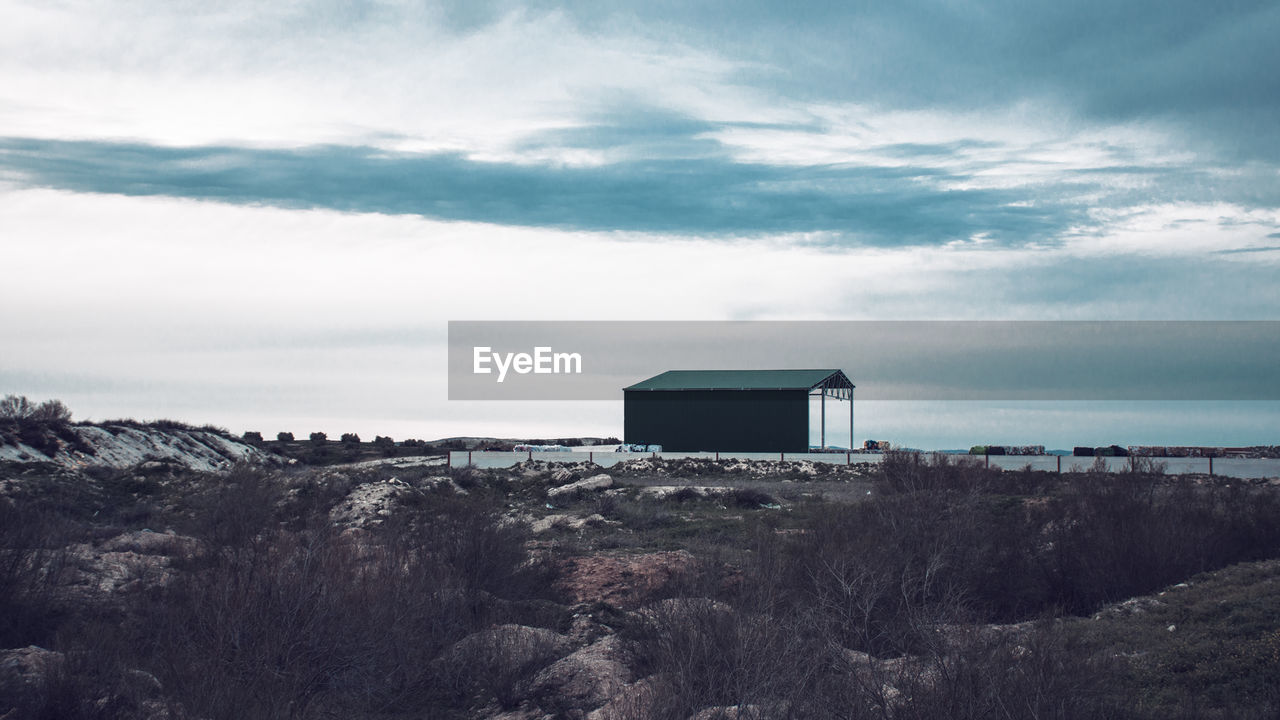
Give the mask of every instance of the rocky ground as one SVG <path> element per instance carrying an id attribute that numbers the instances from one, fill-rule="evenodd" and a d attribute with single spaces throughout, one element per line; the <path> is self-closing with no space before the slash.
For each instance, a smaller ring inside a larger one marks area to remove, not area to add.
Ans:
<path id="1" fill-rule="evenodd" d="M 213 471 L 226 468 L 237 462 L 268 462 L 270 457 L 251 444 L 232 438 L 223 431 L 191 427 L 151 426 L 130 422 L 94 424 L 42 423 L 29 422 L 22 425 L 13 424 L 0 427 L 0 461 L 18 464 L 52 464 L 70 470 L 94 468 L 124 469 L 148 462 L 172 463 L 195 471 Z"/>
<path id="2" fill-rule="evenodd" d="M 86 471 L 52 463 L 0 467 L 7 649 L 0 650 L 0 717 L 392 717 L 635 720 L 640 718 L 909 717 L 978 717 L 1013 701 L 1030 703 L 1008 717 L 1160 716 L 1192 693 L 1207 716 L 1263 717 L 1280 699 L 1280 569 L 1274 537 L 1262 527 L 1223 570 L 1148 581 L 1151 591 L 1129 597 L 1118 582 L 1079 602 L 1091 612 L 1046 612 L 1030 595 L 1002 610 L 961 590 L 967 578 L 944 569 L 969 563 L 984 584 L 1002 582 L 991 563 L 941 547 L 1007 530 L 956 525 L 954 507 L 1034 529 L 1030 562 L 1062 562 L 1061 544 L 1086 540 L 1043 512 L 1084 502 L 1075 493 L 1061 499 L 1047 476 L 900 468 L 804 463 L 645 459 L 610 467 L 531 461 L 503 470 L 450 469 L 413 461 L 311 469 L 236 468 L 202 474 L 174 461 Z M 886 522 L 879 536 L 918 519 L 917 535 L 949 527 L 927 564 L 883 565 L 859 559 L 897 553 L 866 538 L 828 556 L 835 521 L 856 512 L 864 525 Z M 1213 488 L 1218 509 L 1237 513 L 1228 493 L 1270 493 L 1265 483 Z M 953 484 L 936 504 L 911 487 L 931 472 Z M 1127 478 L 1155 494 L 1181 492 L 1173 479 Z M 235 589 L 261 576 L 270 582 L 233 602 Z M 331 637 L 334 644 L 299 653 L 294 644 Z M 250 650 L 279 629 L 282 640 L 254 656 Z M 1069 596 L 1036 589 L 1055 603 Z M 1123 562 L 1094 568 L 1119 573 Z"/>

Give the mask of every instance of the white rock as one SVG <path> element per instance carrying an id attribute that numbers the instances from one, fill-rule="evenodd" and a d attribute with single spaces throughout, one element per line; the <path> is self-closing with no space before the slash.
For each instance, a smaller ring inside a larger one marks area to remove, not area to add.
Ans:
<path id="1" fill-rule="evenodd" d="M 548 498 L 553 498 L 583 491 L 603 490 L 612 486 L 613 481 L 610 475 L 602 473 L 594 476 L 558 487 L 552 488 L 547 491 Z"/>
<path id="2" fill-rule="evenodd" d="M 532 681 L 532 696 L 553 696 L 570 707 L 584 712 L 599 708 L 624 689 L 633 679 L 627 663 L 625 649 L 616 636 L 608 636 L 557 661 L 541 671 Z"/>
<path id="3" fill-rule="evenodd" d="M 589 524 L 597 524 L 607 522 L 606 518 L 598 514 L 583 517 L 567 514 L 551 514 L 542 518 L 533 520 L 531 524 L 531 529 L 534 534 L 544 533 L 556 527 L 562 527 L 572 530 L 578 530 Z"/>

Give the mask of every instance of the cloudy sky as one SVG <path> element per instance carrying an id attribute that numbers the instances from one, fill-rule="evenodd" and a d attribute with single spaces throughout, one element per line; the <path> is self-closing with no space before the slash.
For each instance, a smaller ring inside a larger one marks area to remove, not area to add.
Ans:
<path id="1" fill-rule="evenodd" d="M 1272 2 L 532 3 L 419 3 L 0 0 L 0 226 L 5 281 L 0 284 L 0 391 L 64 399 L 80 418 L 169 417 L 248 430 L 407 436 L 621 434 L 620 402 L 448 402 L 445 343 L 448 320 L 1280 320 L 1280 6 Z M 1277 403 L 1201 404 L 869 406 L 857 434 L 928 447 L 989 443 L 1276 443 Z"/>

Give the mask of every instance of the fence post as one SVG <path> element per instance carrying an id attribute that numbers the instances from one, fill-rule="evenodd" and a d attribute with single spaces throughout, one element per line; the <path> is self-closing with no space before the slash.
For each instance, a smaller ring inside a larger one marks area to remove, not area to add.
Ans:
<path id="1" fill-rule="evenodd" d="M 469 465 L 473 464 L 472 461 L 472 451 L 470 450 L 469 449 L 467 455 L 468 459 L 467 464 Z"/>
<path id="2" fill-rule="evenodd" d="M 715 460 L 718 462 L 720 460 L 720 456 L 719 451 L 715 451 Z"/>
<path id="3" fill-rule="evenodd" d="M 780 452 L 780 461 L 785 461 L 785 452 Z"/>
<path id="4" fill-rule="evenodd" d="M 1057 471 L 1060 476 L 1062 472 L 1061 465 L 1061 455 L 1056 455 L 1057 461 Z"/>
<path id="5" fill-rule="evenodd" d="M 851 465 L 851 452 L 846 452 L 846 465 Z"/>
<path id="6" fill-rule="evenodd" d="M 1214 457 L 1211 453 L 1209 456 L 1209 477 L 1213 477 L 1214 475 L 1213 463 Z"/>
<path id="7" fill-rule="evenodd" d="M 985 452 L 984 453 L 984 467 L 989 468 L 989 453 Z"/>
<path id="8" fill-rule="evenodd" d="M 532 459 L 532 450 L 528 451 L 528 455 L 527 460 L 531 461 Z"/>

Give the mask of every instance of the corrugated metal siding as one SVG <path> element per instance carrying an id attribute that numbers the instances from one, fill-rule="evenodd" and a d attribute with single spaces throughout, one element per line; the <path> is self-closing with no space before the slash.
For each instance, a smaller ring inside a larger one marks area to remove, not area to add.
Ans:
<path id="1" fill-rule="evenodd" d="M 688 390 L 680 392 L 653 392 L 627 389 L 624 393 L 624 433 L 626 442 L 656 444 L 671 452 L 719 451 L 724 452 L 804 452 L 808 450 L 808 385 L 802 389 L 780 390 Z"/>

